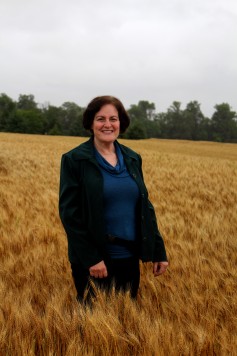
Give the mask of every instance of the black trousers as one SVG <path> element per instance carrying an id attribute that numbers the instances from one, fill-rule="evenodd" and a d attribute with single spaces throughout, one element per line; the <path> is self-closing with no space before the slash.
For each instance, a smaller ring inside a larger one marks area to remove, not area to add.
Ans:
<path id="1" fill-rule="evenodd" d="M 90 277 L 89 270 L 84 269 L 80 264 L 76 263 L 71 263 L 72 274 L 74 282 L 77 292 L 77 297 L 78 301 L 83 302 L 90 302 L 92 297 L 95 295 L 94 290 L 90 282 L 91 280 L 97 288 L 103 289 L 109 292 L 109 291 L 113 285 L 117 291 L 124 291 L 129 290 L 132 298 L 136 298 L 139 286 L 140 278 L 139 259 L 136 257 L 128 257 L 130 258 L 113 259 L 109 259 L 105 261 L 106 266 L 108 271 L 108 277 L 104 278 L 98 278 Z"/>

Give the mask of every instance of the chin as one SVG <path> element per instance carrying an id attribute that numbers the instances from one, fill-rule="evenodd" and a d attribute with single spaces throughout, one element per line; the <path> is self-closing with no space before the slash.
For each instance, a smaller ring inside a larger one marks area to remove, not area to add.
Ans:
<path id="1" fill-rule="evenodd" d="M 113 142 L 117 139 L 115 138 L 105 138 L 103 139 L 101 140 L 108 143 L 109 142 Z"/>
<path id="2" fill-rule="evenodd" d="M 116 135 L 102 135 L 104 136 L 100 138 L 103 140 L 108 141 L 115 141 L 116 140 L 118 136 Z"/>

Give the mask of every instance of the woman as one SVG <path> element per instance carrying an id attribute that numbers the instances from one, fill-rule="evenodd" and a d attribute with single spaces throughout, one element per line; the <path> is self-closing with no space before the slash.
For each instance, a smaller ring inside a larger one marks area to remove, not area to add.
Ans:
<path id="1" fill-rule="evenodd" d="M 90 102 L 83 115 L 83 128 L 90 130 L 92 134 L 90 139 L 62 156 L 60 182 L 59 210 L 61 219 L 67 235 L 69 257 L 78 300 L 90 298 L 93 293 L 90 281 L 101 287 L 110 289 L 113 284 L 117 290 L 124 290 L 129 289 L 132 297 L 136 297 L 140 280 L 139 261 L 153 261 L 153 270 L 154 276 L 162 275 L 167 268 L 168 264 L 163 239 L 158 229 L 154 209 L 148 198 L 148 194 L 143 180 L 142 163 L 140 155 L 117 141 L 119 134 L 125 132 L 130 122 L 128 115 L 123 105 L 117 98 L 110 96 L 99 96 Z"/>

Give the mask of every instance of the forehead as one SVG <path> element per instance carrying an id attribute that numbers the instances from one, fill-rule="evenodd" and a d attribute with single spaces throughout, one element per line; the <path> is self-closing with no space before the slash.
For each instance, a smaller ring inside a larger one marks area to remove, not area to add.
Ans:
<path id="1" fill-rule="evenodd" d="M 118 116 L 118 112 L 115 106 L 111 104 L 106 104 L 105 106 L 104 104 L 96 114 L 95 116 Z"/>

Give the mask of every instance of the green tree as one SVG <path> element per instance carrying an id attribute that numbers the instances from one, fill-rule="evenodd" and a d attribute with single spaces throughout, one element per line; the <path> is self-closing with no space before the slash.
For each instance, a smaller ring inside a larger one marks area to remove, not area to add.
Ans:
<path id="1" fill-rule="evenodd" d="M 133 104 L 132 104 L 128 110 L 127 111 L 131 120 L 132 123 L 135 120 L 143 120 L 144 118 L 138 106 Z"/>
<path id="2" fill-rule="evenodd" d="M 153 103 L 149 103 L 151 102 L 147 101 L 141 100 L 143 101 L 139 101 L 138 106 L 143 114 L 144 115 L 144 119 L 149 120 L 153 120 L 155 116 L 155 109 L 156 111 L 155 104 Z"/>
<path id="3" fill-rule="evenodd" d="M 196 101 L 192 101 L 187 104 L 186 108 L 183 112 L 183 118 L 181 126 L 182 132 L 181 134 L 183 139 L 186 139 L 197 140 L 201 139 L 201 132 L 199 131 L 201 124 L 204 120 L 204 116 L 200 108 L 200 104 Z M 203 128 L 202 130 L 202 135 L 203 133 Z"/>
<path id="4" fill-rule="evenodd" d="M 18 132 L 32 134 L 41 134 L 43 133 L 44 123 L 43 119 L 42 114 L 39 110 L 26 110 L 18 109 L 16 112 L 15 120 L 16 124 L 15 128 L 15 132 Z"/>
<path id="5" fill-rule="evenodd" d="M 159 122 L 158 117 L 156 114 L 156 119 L 155 117 L 152 121 L 146 122 L 145 123 L 145 129 L 147 138 L 158 138 L 162 137 L 160 121 Z"/>
<path id="6" fill-rule="evenodd" d="M 50 105 L 49 106 L 43 109 L 44 123 L 45 121 L 44 132 L 45 134 L 54 135 L 61 135 L 62 133 L 61 126 L 60 122 L 61 123 L 63 119 L 63 112 L 62 108 Z"/>
<path id="7" fill-rule="evenodd" d="M 211 133 L 210 135 L 211 129 L 211 120 L 209 118 L 205 117 L 200 121 L 198 128 L 198 135 L 196 139 L 198 140 L 202 140 L 207 141 L 211 139 Z"/>
<path id="8" fill-rule="evenodd" d="M 155 116 L 155 104 L 148 101 L 146 101 L 142 100 L 138 102 L 138 105 L 131 105 L 129 109 L 128 108 L 128 113 L 131 119 L 131 121 L 136 120 L 142 121 L 149 120 L 153 120 Z"/>
<path id="9" fill-rule="evenodd" d="M 56 122 L 53 127 L 47 132 L 49 135 L 60 135 L 62 134 L 61 130 Z"/>
<path id="10" fill-rule="evenodd" d="M 12 122 L 12 126 L 14 126 L 12 130 L 14 132 L 19 132 L 33 134 L 40 134 L 44 133 L 44 118 L 42 110 L 37 108 L 37 103 L 35 102 L 34 95 L 30 94 L 29 95 L 21 94 L 18 99 L 17 108 L 14 119 Z"/>
<path id="11" fill-rule="evenodd" d="M 136 120 L 134 121 L 133 121 L 126 132 L 123 137 L 130 139 L 144 139 L 148 136 L 146 136 L 146 131 L 143 125 L 140 121 Z"/>
<path id="12" fill-rule="evenodd" d="M 212 138 L 214 141 L 227 142 L 237 141 L 237 137 L 236 135 L 237 133 L 236 112 L 231 110 L 231 109 L 230 105 L 226 103 L 221 103 L 223 104 L 215 105 L 215 111 L 212 117 L 211 122 Z"/>
<path id="13" fill-rule="evenodd" d="M 0 131 L 11 131 L 11 122 L 13 119 L 15 115 L 16 108 L 16 104 L 10 97 L 3 93 L 0 96 Z"/>
<path id="14" fill-rule="evenodd" d="M 60 118 L 60 126 L 62 131 L 64 135 L 79 136 L 85 134 L 85 131 L 83 127 L 82 122 L 83 109 L 73 102 L 66 102 L 61 106 L 62 112 L 62 114 Z"/>
<path id="15" fill-rule="evenodd" d="M 170 107 L 168 108 L 167 113 L 163 114 L 162 117 L 162 126 L 164 130 L 164 137 L 166 138 L 177 139 L 181 139 L 182 137 L 182 128 L 183 112 L 181 109 L 181 103 L 177 101 L 174 101 Z"/>
<path id="16" fill-rule="evenodd" d="M 159 113 L 158 113 L 156 118 L 155 120 L 159 129 L 159 136 L 157 137 L 164 138 L 168 138 L 168 132 L 167 117 L 167 113 L 163 112 Z"/>
<path id="17" fill-rule="evenodd" d="M 37 104 L 34 99 L 34 95 L 30 94 L 30 95 L 21 94 L 18 99 L 17 106 L 18 109 L 27 110 L 33 110 L 37 108 Z"/>

